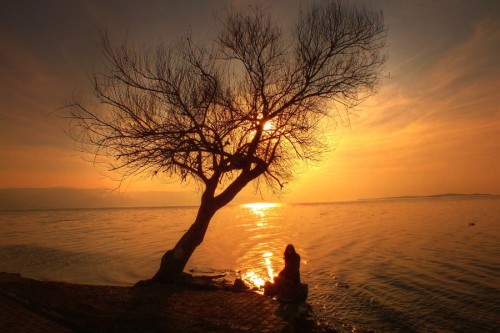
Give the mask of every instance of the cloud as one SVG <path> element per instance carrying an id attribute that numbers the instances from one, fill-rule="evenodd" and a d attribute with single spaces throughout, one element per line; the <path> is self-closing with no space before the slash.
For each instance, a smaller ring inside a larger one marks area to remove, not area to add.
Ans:
<path id="1" fill-rule="evenodd" d="M 496 95 L 500 88 L 500 43 L 500 22 L 487 20 L 480 22 L 476 28 L 471 38 L 452 50 L 436 63 L 432 70 L 426 78 L 420 82 L 420 93 L 415 97 L 425 99 L 428 104 L 434 103 L 442 108 L 432 108 L 432 116 L 458 117 L 495 116 L 499 113 L 496 101 Z M 446 108 L 442 106 L 450 106 Z"/>
<path id="2" fill-rule="evenodd" d="M 2 60 L 0 64 L 0 72 L 5 88 L 0 91 L 0 116 L 2 120 L 0 124 L 1 144 L 5 146 L 15 146 L 32 145 L 37 146 L 45 144 L 56 145 L 67 145 L 61 138 L 62 131 L 61 127 L 62 121 L 50 113 L 63 105 L 66 98 L 71 96 L 71 90 L 66 81 L 66 77 L 57 73 L 39 58 L 33 55 L 29 49 L 10 39 L 6 39 L 0 46 L 0 56 Z"/>
<path id="3" fill-rule="evenodd" d="M 364 126 L 369 126 L 374 129 L 381 128 L 385 131 L 398 131 L 419 122 L 427 123 L 437 120 L 445 120 L 451 123 L 457 119 L 469 119 L 473 118 L 492 119 L 498 116 L 500 111 L 497 105 L 497 93 L 500 89 L 500 44 L 496 41 L 500 40 L 500 22 L 489 20 L 485 20 L 478 23 L 473 33 L 467 38 L 440 56 L 424 71 L 413 77 L 413 81 L 407 82 L 404 73 L 400 72 L 396 77 L 386 79 L 379 94 L 373 97 L 362 106 L 365 111 L 358 123 Z"/>
<path id="4" fill-rule="evenodd" d="M 379 94 L 371 98 L 361 106 L 360 118 L 352 118 L 352 128 L 340 130 L 342 138 L 337 150 L 333 152 L 323 166 L 312 170 L 295 185 L 293 191 L 312 196 L 319 192 L 333 200 L 351 199 L 389 195 L 428 194 L 451 191 L 466 193 L 480 192 L 497 193 L 500 186 L 500 177 L 497 171 L 500 166 L 500 137 L 499 133 L 500 121 L 497 97 L 500 90 L 500 43 L 500 22 L 485 20 L 478 23 L 472 33 L 453 47 L 435 58 L 433 62 L 409 81 L 400 72 L 396 77 L 386 80 Z M 309 184 L 316 184 L 312 191 Z M 299 199 L 293 193 L 292 198 Z"/>

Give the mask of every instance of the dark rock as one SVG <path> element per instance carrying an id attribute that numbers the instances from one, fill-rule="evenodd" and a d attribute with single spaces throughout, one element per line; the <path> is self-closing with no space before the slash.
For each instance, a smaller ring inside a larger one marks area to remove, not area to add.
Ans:
<path id="1" fill-rule="evenodd" d="M 242 279 L 238 278 L 236 279 L 235 280 L 233 286 L 233 290 L 240 291 L 245 291 L 249 289 L 249 288 Z"/>

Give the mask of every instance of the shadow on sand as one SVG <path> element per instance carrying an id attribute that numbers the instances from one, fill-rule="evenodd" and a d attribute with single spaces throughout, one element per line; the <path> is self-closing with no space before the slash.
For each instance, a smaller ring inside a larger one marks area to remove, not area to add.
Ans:
<path id="1" fill-rule="evenodd" d="M 332 331 L 327 328 L 319 326 L 313 316 L 310 307 L 306 304 L 280 303 L 275 300 L 254 293 L 229 291 L 212 285 L 182 284 L 151 284 L 139 287 L 94 286 L 42 281 L 24 278 L 17 274 L 0 273 L 0 295 L 21 305 L 28 310 L 39 314 L 48 319 L 59 323 L 78 332 L 319 332 Z"/>

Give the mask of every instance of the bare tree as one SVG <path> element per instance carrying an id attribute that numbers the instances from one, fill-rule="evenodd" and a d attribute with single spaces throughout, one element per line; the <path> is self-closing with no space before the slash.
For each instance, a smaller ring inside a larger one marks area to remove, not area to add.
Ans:
<path id="1" fill-rule="evenodd" d="M 313 6 L 300 13 L 294 30 L 287 34 L 260 6 L 244 13 L 229 10 L 221 21 L 218 37 L 209 46 L 201 46 L 188 36 L 169 46 L 159 45 L 155 50 L 133 47 L 126 42 L 114 47 L 105 33 L 101 35 L 101 45 L 106 65 L 104 72 L 96 73 L 92 86 L 99 101 L 96 105 L 75 101 L 70 110 L 73 138 L 91 148 L 96 159 L 105 158 L 111 169 L 126 177 L 140 174 L 178 176 L 181 182 L 194 181 L 202 188 L 201 202 L 195 221 L 174 247 L 163 255 L 160 267 L 152 280 L 165 282 L 174 280 L 182 271 L 196 247 L 201 244 L 211 219 L 220 208 L 226 205 L 248 184 L 254 180 L 278 191 L 292 178 L 297 162 L 318 160 L 326 149 L 320 128 L 326 117 L 349 113 L 366 97 L 374 93 L 379 84 L 385 56 L 383 52 L 386 33 L 382 13 L 341 1 L 334 1 Z"/>

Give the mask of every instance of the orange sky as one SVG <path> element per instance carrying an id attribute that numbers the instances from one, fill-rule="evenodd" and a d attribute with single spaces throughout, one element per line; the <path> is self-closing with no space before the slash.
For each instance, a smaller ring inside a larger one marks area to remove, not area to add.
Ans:
<path id="1" fill-rule="evenodd" d="M 288 185 L 281 200 L 288 202 L 351 200 L 358 198 L 445 193 L 500 193 L 500 112 L 497 99 L 500 89 L 500 6 L 497 1 L 425 1 L 399 1 L 382 0 L 368 2 L 383 10 L 389 30 L 387 74 L 379 93 L 360 106 L 360 116 L 352 119 L 351 127 L 338 127 L 332 134 L 332 145 L 336 147 L 321 164 L 304 170 L 294 183 Z M 6 2 L 1 13 L 0 76 L 2 80 L 0 94 L 0 188 L 113 188 L 117 185 L 106 177 L 106 172 L 84 161 L 64 132 L 65 122 L 51 113 L 76 95 L 88 90 L 87 73 L 101 62 L 97 48 L 97 28 L 105 28 L 118 39 L 126 36 L 139 44 L 150 45 L 160 40 L 169 40 L 191 29 L 196 36 L 208 37 L 215 31 L 213 16 L 222 12 L 225 4 L 245 9 L 252 1 L 149 1 L 143 2 L 123 1 L 115 8 L 96 0 Z M 124 184 L 122 195 L 131 197 L 134 191 L 170 191 L 161 195 L 162 204 L 196 203 L 198 195 L 189 187 L 146 179 Z M 262 1 L 284 23 L 294 20 L 300 3 L 305 5 L 308 1 Z M 251 189 L 241 196 L 242 201 L 256 200 Z M 267 193 L 265 199 L 276 200 Z M 180 201 L 178 192 L 184 192 Z"/>

